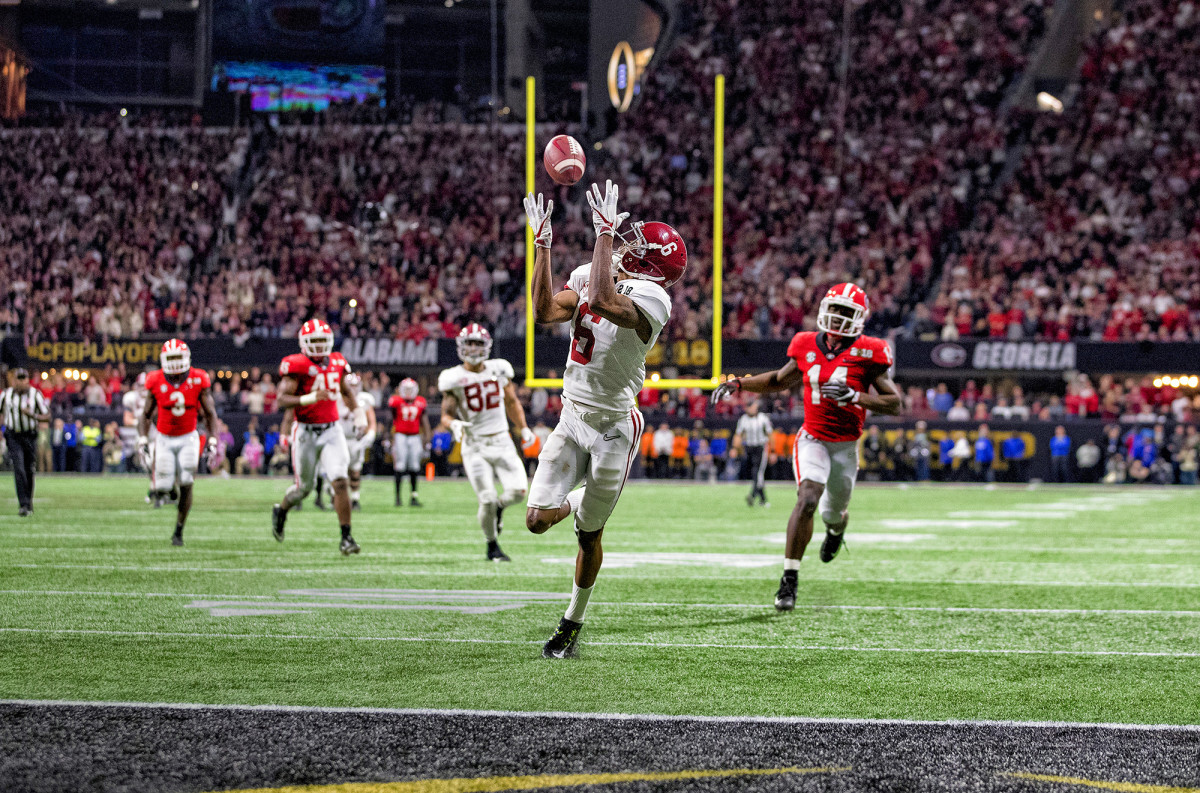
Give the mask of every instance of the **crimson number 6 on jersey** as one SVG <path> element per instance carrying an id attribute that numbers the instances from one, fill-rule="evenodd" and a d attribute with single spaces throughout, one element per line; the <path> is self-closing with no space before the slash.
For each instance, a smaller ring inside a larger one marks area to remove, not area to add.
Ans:
<path id="1" fill-rule="evenodd" d="M 593 331 L 584 324 L 588 319 L 593 324 L 598 324 L 602 318 L 597 314 L 589 311 L 588 303 L 586 301 L 579 304 L 574 323 L 574 328 L 570 356 L 570 360 L 582 364 L 590 363 L 596 341 Z"/>

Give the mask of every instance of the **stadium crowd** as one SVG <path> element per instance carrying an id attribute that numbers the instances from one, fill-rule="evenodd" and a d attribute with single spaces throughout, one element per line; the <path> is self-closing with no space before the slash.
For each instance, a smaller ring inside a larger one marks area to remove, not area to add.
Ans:
<path id="1" fill-rule="evenodd" d="M 0 177 L 10 214 L 29 219 L 54 196 L 53 218 L 13 223 L 5 232 L 12 307 L 23 314 L 29 341 L 84 334 L 133 336 L 157 330 L 210 334 L 288 335 L 309 315 L 322 312 L 343 335 L 382 335 L 416 339 L 449 335 L 467 320 L 485 321 L 498 337 L 519 334 L 523 318 L 521 224 L 522 129 L 517 125 L 447 124 L 433 107 L 403 125 L 384 125 L 369 111 L 292 119 L 264 134 L 264 154 L 245 193 L 233 189 L 231 177 L 243 167 L 248 136 L 225 132 L 203 133 L 182 116 L 96 120 L 48 117 L 44 129 L 6 132 L 17 145 L 0 158 Z M 852 60 L 844 94 L 839 91 L 841 3 L 767 5 L 712 0 L 699 4 L 693 28 L 649 79 L 645 101 L 592 156 L 592 176 L 617 178 L 632 213 L 671 221 L 690 243 L 693 277 L 678 293 L 670 336 L 705 336 L 710 321 L 712 76 L 728 74 L 726 334 L 744 338 L 783 338 L 804 325 L 828 282 L 855 278 L 876 297 L 872 330 L 896 325 L 933 285 L 939 246 L 962 225 L 969 192 L 997 169 L 994 153 L 1005 145 L 996 118 L 1003 94 L 1046 25 L 1041 0 L 1009 7 L 985 1 L 859 6 L 852 15 Z M 557 244 L 583 258 L 591 247 L 579 195 L 558 188 Z M 50 263 L 55 276 L 30 272 L 34 262 Z M 762 90 L 767 85 L 797 85 L 795 91 Z"/>
<path id="2" fill-rule="evenodd" d="M 711 320 L 712 77 L 727 74 L 725 334 L 737 338 L 783 338 L 811 324 L 816 301 L 828 283 L 856 279 L 874 299 L 869 333 L 899 327 L 916 338 L 1200 339 L 1200 232 L 1196 227 L 1200 156 L 1191 123 L 1197 98 L 1189 75 L 1200 17 L 1187 2 L 1137 0 L 1089 46 L 1078 97 L 1063 114 L 1001 115 L 1003 98 L 1045 29 L 1049 7 L 1039 0 L 1010 5 L 981 1 L 862 5 L 852 10 L 845 92 L 840 79 L 842 3 L 752 4 L 707 0 L 696 11 L 692 29 L 649 76 L 644 101 L 590 157 L 591 176 L 617 178 L 629 211 L 675 224 L 690 245 L 691 277 L 677 289 L 668 338 L 703 338 Z M 519 335 L 523 326 L 522 131 L 520 125 L 449 124 L 436 106 L 412 109 L 405 124 L 384 124 L 370 108 L 296 116 L 263 131 L 246 190 L 237 188 L 251 143 L 249 133 L 201 129 L 188 115 L 45 117 L 42 128 L 7 130 L 0 160 L 0 256 L 7 285 L 2 308 L 21 317 L 28 342 L 86 335 L 127 337 L 163 331 L 195 335 L 291 335 L 307 316 L 323 314 L 340 334 L 419 339 L 450 336 L 467 321 L 484 321 L 499 337 Z M 577 191 L 557 187 L 556 248 L 586 259 L 590 229 Z M 1024 126 L 1031 128 L 1024 158 L 996 197 L 1005 150 Z"/>

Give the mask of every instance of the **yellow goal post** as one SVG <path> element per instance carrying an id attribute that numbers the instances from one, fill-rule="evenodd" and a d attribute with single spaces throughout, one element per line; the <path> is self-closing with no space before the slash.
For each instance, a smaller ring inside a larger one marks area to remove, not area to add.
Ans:
<path id="1" fill-rule="evenodd" d="M 662 378 L 656 372 L 646 379 L 645 386 L 658 389 L 687 388 L 714 389 L 720 381 L 722 374 L 722 341 L 723 319 L 722 310 L 724 141 L 724 116 L 725 76 L 719 73 L 715 78 L 713 204 L 713 245 L 712 268 L 713 272 L 711 362 L 711 378 Z M 525 363 L 525 385 L 529 387 L 562 388 L 562 378 L 540 378 L 535 376 L 535 319 L 532 307 L 532 289 L 534 265 L 534 238 L 532 229 L 525 225 L 525 304 L 526 308 Z M 529 75 L 526 80 L 526 171 L 525 175 L 526 193 L 536 192 L 535 180 L 537 160 L 535 78 Z"/>

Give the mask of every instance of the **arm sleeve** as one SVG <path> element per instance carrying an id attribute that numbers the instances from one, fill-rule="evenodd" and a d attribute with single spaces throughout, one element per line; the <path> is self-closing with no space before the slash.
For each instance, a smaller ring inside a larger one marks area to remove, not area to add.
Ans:
<path id="1" fill-rule="evenodd" d="M 451 370 L 445 370 L 439 374 L 438 381 L 438 390 L 442 392 L 449 392 L 454 386 L 454 378 L 451 374 Z"/>
<path id="2" fill-rule="evenodd" d="M 650 322 L 653 336 L 658 335 L 670 318 L 671 310 L 671 304 L 670 297 L 662 287 L 655 283 L 633 279 L 623 280 L 622 285 L 629 285 L 631 289 L 629 296 L 639 310 Z"/>

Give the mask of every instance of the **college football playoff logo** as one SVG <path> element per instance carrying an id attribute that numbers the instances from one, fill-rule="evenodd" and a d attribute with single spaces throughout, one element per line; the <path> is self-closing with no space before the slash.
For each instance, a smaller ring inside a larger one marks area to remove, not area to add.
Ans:
<path id="1" fill-rule="evenodd" d="M 806 361 L 809 363 L 813 363 L 816 357 L 815 352 L 809 351 L 806 355 Z"/>

